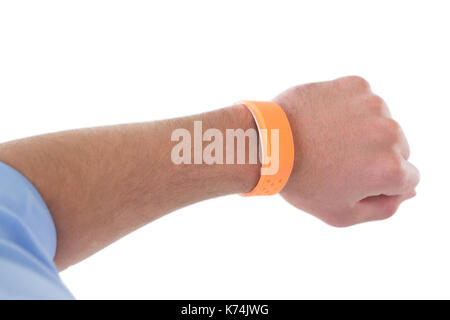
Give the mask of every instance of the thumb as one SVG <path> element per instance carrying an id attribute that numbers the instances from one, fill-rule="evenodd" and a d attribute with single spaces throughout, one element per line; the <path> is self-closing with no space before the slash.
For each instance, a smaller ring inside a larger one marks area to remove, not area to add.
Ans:
<path id="1" fill-rule="evenodd" d="M 394 215 L 398 208 L 401 203 L 406 200 L 415 196 L 415 191 L 414 190 L 402 195 L 381 195 L 368 197 L 358 202 L 356 206 L 356 212 L 358 212 L 362 221 L 366 221 L 381 220 L 386 219 Z"/>

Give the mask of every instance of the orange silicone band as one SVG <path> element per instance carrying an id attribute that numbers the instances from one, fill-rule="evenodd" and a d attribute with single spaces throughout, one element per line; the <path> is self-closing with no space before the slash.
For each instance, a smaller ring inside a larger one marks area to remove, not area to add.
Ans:
<path id="1" fill-rule="evenodd" d="M 273 102 L 245 101 L 238 102 L 245 106 L 250 110 L 257 125 L 260 143 L 261 167 L 261 173 L 259 181 L 253 190 L 241 196 L 269 195 L 273 195 L 279 193 L 287 183 L 293 167 L 294 159 L 294 143 L 291 128 L 288 120 L 282 108 L 277 104 Z"/>

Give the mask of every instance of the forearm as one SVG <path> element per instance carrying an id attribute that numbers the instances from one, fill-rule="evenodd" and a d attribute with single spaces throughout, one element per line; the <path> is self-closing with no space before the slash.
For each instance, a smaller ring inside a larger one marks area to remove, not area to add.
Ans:
<path id="1" fill-rule="evenodd" d="M 55 261 L 59 268 L 63 269 L 83 259 L 143 225 L 174 210 L 199 201 L 223 195 L 250 191 L 256 185 L 259 175 L 258 164 L 228 165 L 186 164 L 176 165 L 171 160 L 171 150 L 175 143 L 171 141 L 171 133 L 178 128 L 185 128 L 193 132 L 193 120 L 202 120 L 204 130 L 215 127 L 225 133 L 225 129 L 246 129 L 256 127 L 251 115 L 243 106 L 235 106 L 195 116 L 145 123 L 77 130 L 39 136 L 7 143 L 0 145 L 0 160 L 14 167 L 26 176 L 38 189 L 47 203 L 56 225 L 58 244 Z"/>

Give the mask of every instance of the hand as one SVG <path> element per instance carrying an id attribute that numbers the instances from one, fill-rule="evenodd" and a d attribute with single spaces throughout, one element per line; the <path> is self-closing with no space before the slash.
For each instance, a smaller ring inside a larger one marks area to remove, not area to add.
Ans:
<path id="1" fill-rule="evenodd" d="M 363 78 L 352 76 L 326 82 L 309 84 L 291 88 L 274 99 L 285 111 L 291 124 L 295 143 L 295 163 L 290 179 L 281 194 L 288 202 L 334 226 L 343 227 L 368 221 L 384 219 L 393 215 L 402 201 L 415 196 L 415 188 L 419 180 L 419 171 L 408 161 L 409 147 L 405 137 L 398 123 L 393 120 L 385 103 L 381 98 L 371 92 L 369 84 Z"/>

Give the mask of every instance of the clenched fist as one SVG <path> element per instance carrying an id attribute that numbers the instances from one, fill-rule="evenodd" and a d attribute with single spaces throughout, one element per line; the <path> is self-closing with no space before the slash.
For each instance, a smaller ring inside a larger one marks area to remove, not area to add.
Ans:
<path id="1" fill-rule="evenodd" d="M 281 194 L 288 202 L 334 226 L 344 227 L 363 222 L 388 218 L 394 214 L 401 202 L 415 195 L 415 188 L 419 180 L 419 172 L 408 160 L 410 151 L 407 141 L 398 123 L 392 119 L 385 103 L 379 96 L 373 94 L 367 81 L 359 77 L 351 76 L 327 82 L 308 84 L 291 88 L 274 99 L 285 111 L 289 119 L 293 131 L 296 151 L 294 167 L 290 179 Z"/>

